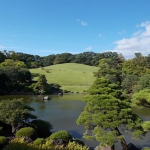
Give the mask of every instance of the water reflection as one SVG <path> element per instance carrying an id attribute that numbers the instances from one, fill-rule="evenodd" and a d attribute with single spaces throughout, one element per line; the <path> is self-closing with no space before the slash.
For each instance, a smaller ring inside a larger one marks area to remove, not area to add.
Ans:
<path id="1" fill-rule="evenodd" d="M 83 110 L 85 103 L 80 99 L 82 99 L 84 95 L 66 95 L 62 97 L 56 96 L 49 96 L 53 98 L 49 101 L 42 101 L 40 97 L 39 99 L 38 97 L 33 95 L 34 96 L 1 96 L 0 99 L 11 99 L 15 97 L 17 98 L 21 98 L 22 97 L 25 103 L 33 107 L 35 110 L 34 114 L 38 116 L 38 118 L 45 120 L 50 121 L 54 128 L 52 131 L 65 130 L 66 130 L 74 136 L 74 138 L 82 138 L 82 136 L 85 130 L 83 126 L 78 126 L 76 125 L 76 121 L 78 117 Z M 150 132 L 146 134 L 146 136 L 141 140 L 135 140 L 128 134 L 121 131 L 124 135 L 127 142 L 128 143 L 133 143 L 138 147 L 146 146 L 150 146 Z M 133 108 L 133 112 L 142 117 L 144 121 L 146 120 L 150 120 L 150 109 L 146 108 L 141 109 L 137 109 Z M 94 147 L 98 145 L 98 142 L 94 141 L 86 141 L 84 138 L 83 141 L 89 146 L 90 146 Z M 115 146 L 118 150 L 123 148 L 119 145 L 121 144 L 116 144 Z"/>

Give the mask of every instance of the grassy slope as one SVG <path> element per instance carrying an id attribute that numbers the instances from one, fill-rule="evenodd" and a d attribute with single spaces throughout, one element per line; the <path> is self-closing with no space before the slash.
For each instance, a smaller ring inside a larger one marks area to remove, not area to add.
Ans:
<path id="1" fill-rule="evenodd" d="M 95 72 L 99 69 L 97 67 L 89 66 L 81 64 L 71 63 L 68 63 L 64 64 L 59 64 L 46 67 L 45 66 L 43 71 L 42 68 L 30 69 L 31 73 L 35 74 L 37 73 L 41 74 L 45 74 L 47 79 L 48 83 L 57 83 L 61 85 L 62 87 L 62 89 L 64 89 L 72 91 L 76 91 L 83 92 L 83 91 L 88 89 L 92 84 L 95 79 L 94 75 L 93 77 L 93 72 Z M 50 73 L 47 73 L 46 70 L 49 70 Z M 37 78 L 38 77 L 33 78 L 36 80 Z"/>

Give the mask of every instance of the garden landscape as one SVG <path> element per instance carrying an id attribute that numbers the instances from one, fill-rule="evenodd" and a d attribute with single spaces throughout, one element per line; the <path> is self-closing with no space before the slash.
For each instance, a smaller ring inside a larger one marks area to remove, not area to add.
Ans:
<path id="1" fill-rule="evenodd" d="M 150 150 L 150 14 L 150 1 L 132 0 L 56 0 L 0 0 L 0 150 Z"/>

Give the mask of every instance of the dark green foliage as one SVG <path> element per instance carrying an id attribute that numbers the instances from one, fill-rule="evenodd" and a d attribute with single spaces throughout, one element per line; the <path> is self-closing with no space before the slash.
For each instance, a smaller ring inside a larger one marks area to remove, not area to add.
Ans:
<path id="1" fill-rule="evenodd" d="M 6 146 L 3 150 L 41 150 L 39 148 L 35 148 L 31 146 L 29 146 L 25 143 L 10 143 L 10 144 Z"/>
<path id="2" fill-rule="evenodd" d="M 37 138 L 33 143 L 34 146 L 39 146 L 46 143 L 46 140 L 43 138 Z"/>
<path id="3" fill-rule="evenodd" d="M 0 51 L 0 63 L 4 62 L 6 58 L 6 56 L 4 55 L 5 54 Z"/>
<path id="4" fill-rule="evenodd" d="M 35 111 L 34 110 L 32 107 L 25 105 L 24 104 L 22 100 L 20 99 L 15 99 L 11 100 L 4 100 L 0 101 L 0 121 L 1 121 L 12 126 L 12 132 L 16 132 L 14 131 L 19 127 L 17 126 L 24 125 L 28 120 L 29 119 L 36 119 L 36 116 L 32 114 L 31 115 L 31 111 Z"/>
<path id="5" fill-rule="evenodd" d="M 34 86 L 34 90 L 36 94 L 47 94 L 51 93 L 51 87 L 47 82 L 45 75 L 41 75 L 38 77 L 38 81 L 37 82 Z"/>
<path id="6" fill-rule="evenodd" d="M 142 90 L 138 92 L 133 94 L 132 99 L 132 106 L 139 108 L 143 108 L 146 107 L 150 108 L 150 89 L 145 89 L 143 90 Z"/>
<path id="7" fill-rule="evenodd" d="M 4 136 L 0 136 L 0 148 L 4 147 L 8 142 L 6 137 Z"/>
<path id="8" fill-rule="evenodd" d="M 106 58 L 108 59 L 101 59 L 99 63 L 99 69 L 97 73 L 95 73 L 95 76 L 99 78 L 102 77 L 103 77 L 109 80 L 113 83 L 118 84 L 120 85 L 121 83 L 122 78 L 121 77 L 121 67 L 123 66 L 111 58 Z"/>
<path id="9" fill-rule="evenodd" d="M 138 82 L 137 83 L 137 84 L 134 88 L 134 92 L 139 92 L 141 90 L 146 89 L 144 88 L 150 89 L 150 75 L 148 74 L 144 74 L 144 75 L 140 77 Z"/>
<path id="10" fill-rule="evenodd" d="M 126 94 L 134 92 L 133 91 L 133 90 L 137 83 L 139 79 L 140 78 L 136 75 L 130 74 L 126 74 L 124 77 L 124 79 L 122 83 L 122 88 L 125 92 L 126 90 Z"/>
<path id="11" fill-rule="evenodd" d="M 39 137 L 45 137 L 49 136 L 51 128 L 52 129 L 53 129 L 52 125 L 47 121 L 42 120 L 38 119 L 37 120 L 33 120 L 31 123 L 31 126 L 36 130 Z"/>
<path id="12" fill-rule="evenodd" d="M 81 146 L 85 145 L 83 141 L 77 138 L 72 141 L 74 141 L 80 145 L 83 145 Z"/>
<path id="13" fill-rule="evenodd" d="M 26 128 L 21 128 L 21 129 L 17 131 L 15 136 L 18 137 L 27 137 L 32 139 L 33 140 L 34 140 L 38 137 L 37 134 L 36 130 L 30 127 L 24 127 Z"/>
<path id="14" fill-rule="evenodd" d="M 142 126 L 143 122 L 143 120 L 136 115 L 132 113 L 132 110 L 129 102 L 123 97 L 118 89 L 118 85 L 112 84 L 111 84 L 109 80 L 102 78 L 98 78 L 91 87 L 89 91 L 88 90 L 89 95 L 85 96 L 83 101 L 87 102 L 87 104 L 77 120 L 77 124 L 80 125 L 84 125 L 86 130 L 83 137 L 87 139 L 95 139 L 101 143 L 101 145 L 107 145 L 105 144 L 112 146 L 117 140 L 120 141 L 124 149 L 127 149 L 127 145 L 122 135 L 119 130 L 119 127 L 124 126 L 124 129 L 128 131 L 128 133 L 130 133 L 136 138 L 141 138 L 146 133 L 143 128 Z"/>
<path id="15" fill-rule="evenodd" d="M 71 134 L 64 130 L 59 130 L 61 131 L 58 131 L 54 133 L 52 133 L 52 135 L 48 138 L 46 139 L 61 139 L 65 142 L 70 142 L 68 141 L 72 140 L 72 138 Z"/>

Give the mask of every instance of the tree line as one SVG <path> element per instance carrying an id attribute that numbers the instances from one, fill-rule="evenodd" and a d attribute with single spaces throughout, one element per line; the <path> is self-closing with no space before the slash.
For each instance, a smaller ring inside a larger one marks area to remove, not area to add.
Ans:
<path id="1" fill-rule="evenodd" d="M 124 58 L 121 54 L 119 54 L 115 53 L 117 52 L 107 52 L 101 53 L 89 52 L 85 52 L 77 54 L 66 53 L 58 54 L 53 54 L 46 56 L 42 57 L 38 55 L 34 55 L 23 53 L 13 51 L 9 51 L 5 50 L 4 51 L 0 51 L 0 63 L 4 61 L 5 59 L 9 59 L 16 60 L 24 62 L 28 69 L 29 68 L 34 68 L 43 67 L 51 65 L 66 63 L 76 63 L 88 65 L 93 66 L 98 66 L 99 64 L 99 60 L 103 58 L 110 58 L 119 62 L 125 59 Z"/>

